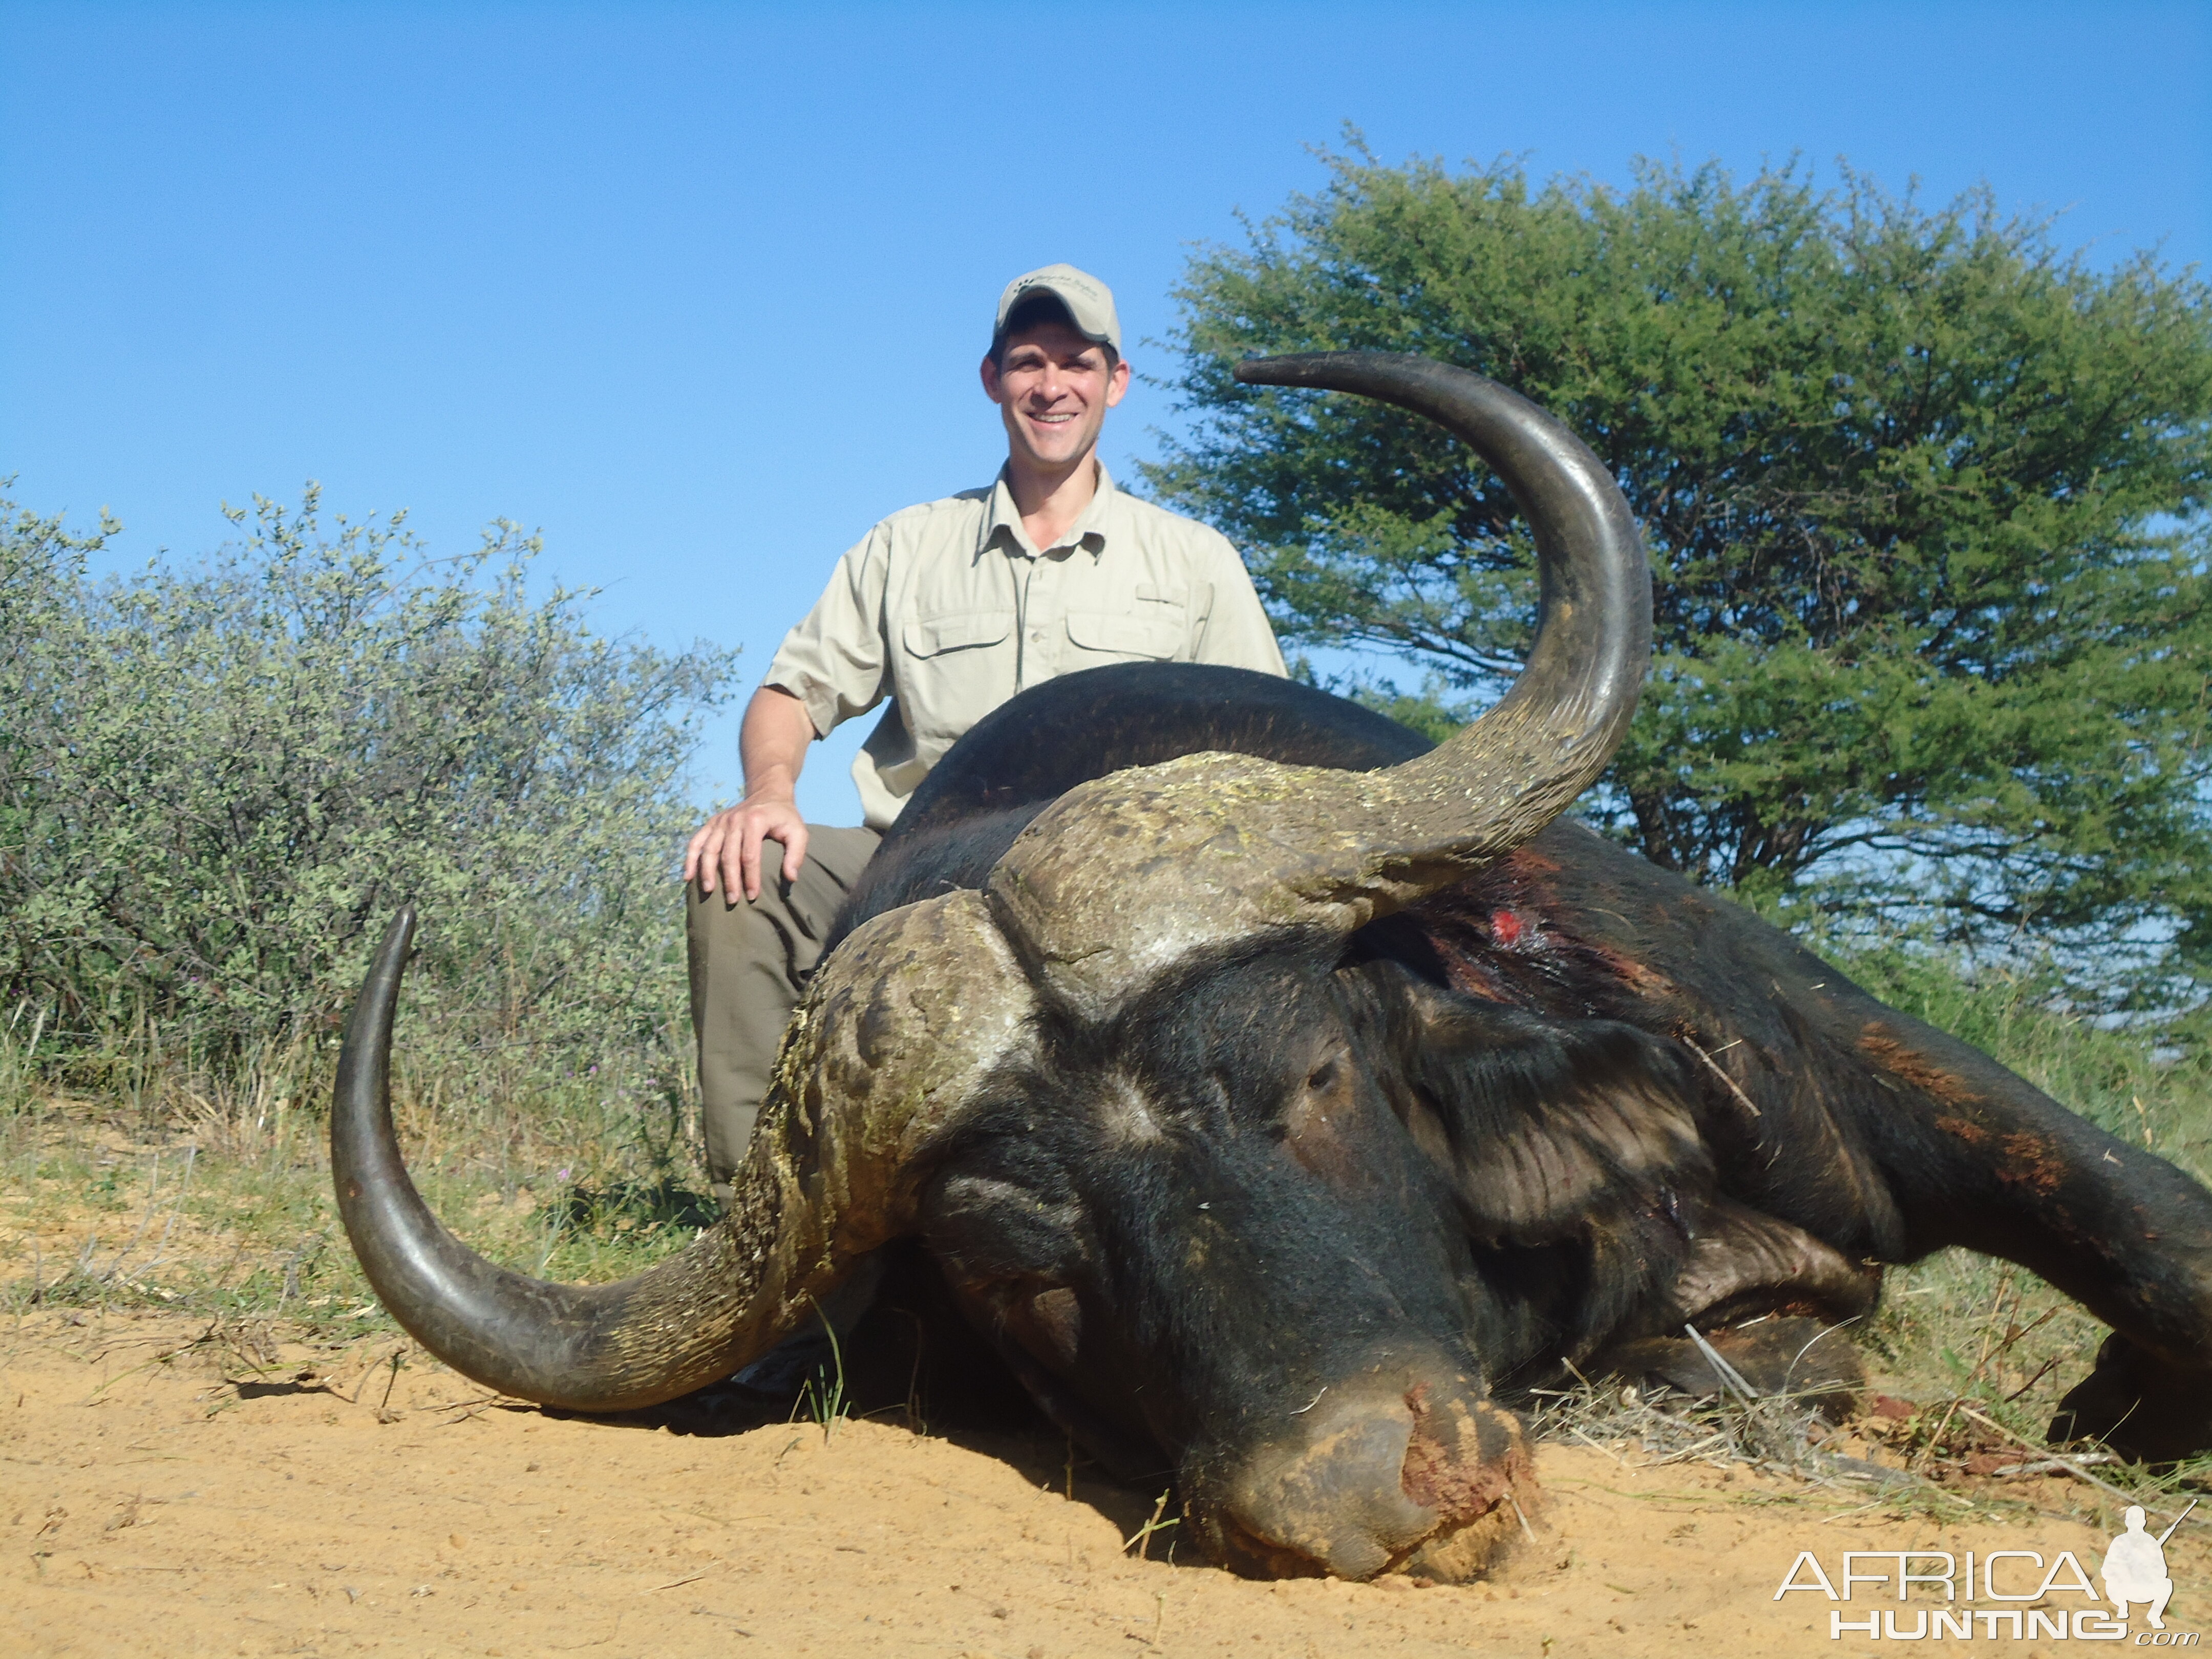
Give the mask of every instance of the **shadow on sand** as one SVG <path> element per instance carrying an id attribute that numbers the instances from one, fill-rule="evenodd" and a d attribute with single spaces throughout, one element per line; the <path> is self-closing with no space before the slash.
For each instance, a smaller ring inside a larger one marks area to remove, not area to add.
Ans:
<path id="1" fill-rule="evenodd" d="M 884 1274 L 873 1304 L 841 1340 L 836 1356 L 819 1336 L 805 1338 L 788 1368 L 792 1387 L 768 1392 L 727 1380 L 653 1407 L 596 1416 L 544 1407 L 544 1414 L 694 1437 L 727 1437 L 786 1423 L 811 1428 L 821 1420 L 824 1395 L 839 1401 L 846 1416 L 900 1425 L 1007 1464 L 1034 1486 L 1050 1488 L 1094 1508 L 1129 1537 L 1161 1511 L 1170 1519 L 1178 1510 L 1170 1470 L 1133 1485 L 1114 1480 L 1047 1419 L 991 1347 L 969 1328 L 945 1290 L 933 1262 L 918 1250 L 896 1248 L 884 1253 Z M 1160 1557 L 1176 1533 L 1165 1530 L 1151 1552 Z"/>

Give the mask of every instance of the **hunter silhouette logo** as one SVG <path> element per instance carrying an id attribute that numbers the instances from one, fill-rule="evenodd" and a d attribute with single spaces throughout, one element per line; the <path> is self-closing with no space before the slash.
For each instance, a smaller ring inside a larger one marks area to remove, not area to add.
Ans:
<path id="1" fill-rule="evenodd" d="M 2197 1504 L 2194 1498 L 2162 1533 L 2148 1533 L 2144 1509 L 2131 1505 L 2124 1512 L 2124 1529 L 2112 1539 L 2101 1561 L 2102 1598 L 2082 1561 L 2071 1551 L 2061 1551 L 2049 1563 L 2039 1550 L 2006 1549 L 1959 1554 L 1936 1550 L 1844 1552 L 1841 1572 L 1832 1577 L 1812 1551 L 1801 1551 L 1773 1595 L 1778 1602 L 1792 1592 L 1811 1592 L 1834 1602 L 1850 1602 L 1858 1590 L 1866 1601 L 1922 1601 L 1920 1607 L 1864 1608 L 1864 1618 L 1847 1618 L 1840 1607 L 1829 1611 L 1830 1639 L 1839 1640 L 1847 1633 L 1871 1639 L 1912 1641 L 1950 1638 L 2127 1641 L 2130 1607 L 2142 1606 L 2148 1629 L 2134 1632 L 2131 1646 L 2196 1647 L 2198 1632 L 2167 1630 L 2163 1616 L 2174 1590 L 2163 1549 Z M 2055 1598 L 2075 1597 L 2087 1605 L 2066 1607 Z"/>
<path id="2" fill-rule="evenodd" d="M 2125 1531 L 2114 1539 L 2103 1560 L 2102 1575 L 2108 1599 L 2115 1604 L 2119 1619 L 2127 1619 L 2130 1605 L 2138 1601 L 2148 1605 L 2147 1621 L 2155 1630 L 2165 1630 L 2163 1613 L 2174 1589 L 2166 1565 L 2163 1547 L 2197 1504 L 2193 1498 L 2187 1510 L 2155 1539 L 2146 1531 L 2144 1510 L 2130 1505 L 2124 1513 Z"/>

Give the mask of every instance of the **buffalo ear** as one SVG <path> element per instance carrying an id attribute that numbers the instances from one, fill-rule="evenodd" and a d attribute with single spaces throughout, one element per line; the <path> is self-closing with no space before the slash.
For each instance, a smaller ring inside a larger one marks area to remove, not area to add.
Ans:
<path id="1" fill-rule="evenodd" d="M 1534 1245 L 1570 1238 L 1672 1232 L 1680 1245 L 1712 1185 L 1713 1170 L 1692 1115 L 1698 1091 L 1678 1048 L 1632 1026 L 1614 1021 L 1556 1019 L 1426 982 L 1395 963 L 1376 961 L 1346 971 L 1368 983 L 1395 1064 L 1382 1067 L 1395 1112 L 1451 1183 L 1472 1237 L 1486 1243 Z"/>

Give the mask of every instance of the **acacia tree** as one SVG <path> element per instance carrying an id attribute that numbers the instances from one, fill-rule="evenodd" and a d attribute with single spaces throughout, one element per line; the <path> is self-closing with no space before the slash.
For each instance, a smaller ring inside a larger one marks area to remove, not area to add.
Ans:
<path id="1" fill-rule="evenodd" d="M 1431 161 L 1387 167 L 1358 147 L 1327 161 L 1328 185 L 1252 229 L 1247 246 L 1200 251 L 1178 292 L 1186 434 L 1147 472 L 1152 488 L 1242 542 L 1277 625 L 1291 641 L 1382 648 L 1429 671 L 1420 694 L 1370 680 L 1363 694 L 1417 724 L 1450 726 L 1513 674 L 1534 621 L 1531 550 L 1500 482 L 1429 424 L 1355 398 L 1237 387 L 1229 371 L 1250 354 L 1340 348 L 1419 352 L 1488 374 L 1559 415 L 1606 460 L 1642 523 L 1655 567 L 1656 667 L 1632 734 L 1585 810 L 1655 863 L 1767 900 L 1936 916 L 1958 939 L 2037 939 L 2203 966 L 2212 963 L 2212 828 L 2206 795 L 2212 628 L 2203 507 L 2212 465 L 2212 309 L 2205 286 L 2139 253 L 2102 272 L 2054 246 L 2047 223 L 2000 216 L 1986 188 L 1931 211 L 1849 173 L 1830 191 L 1790 167 L 1738 185 L 1723 170 L 1639 165 L 1626 191 L 1564 179 L 1535 188 L 1515 162 L 1455 173 Z"/>

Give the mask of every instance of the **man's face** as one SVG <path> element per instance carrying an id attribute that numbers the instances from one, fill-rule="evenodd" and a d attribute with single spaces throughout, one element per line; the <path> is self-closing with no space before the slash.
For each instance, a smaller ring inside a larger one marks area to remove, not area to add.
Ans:
<path id="1" fill-rule="evenodd" d="M 1061 323 L 1043 323 L 1009 337 L 1000 365 L 987 356 L 981 369 L 984 391 L 1000 409 L 1012 454 L 1046 467 L 1065 466 L 1085 455 L 1096 443 L 1107 410 L 1121 401 L 1131 374 L 1126 361 L 1109 365 L 1107 349 Z"/>

